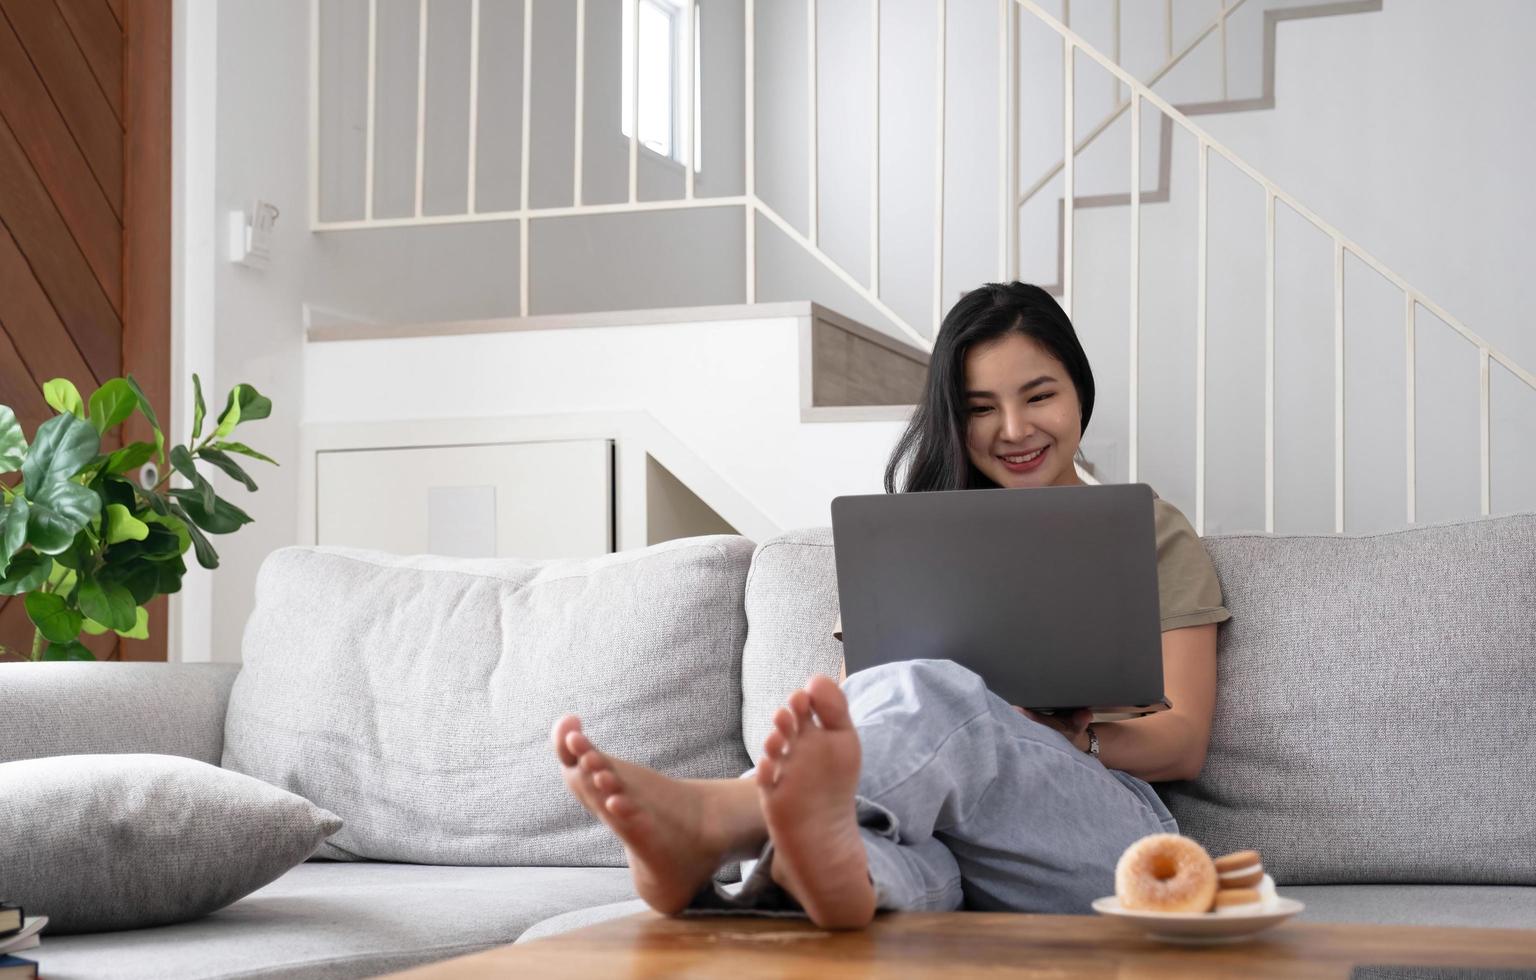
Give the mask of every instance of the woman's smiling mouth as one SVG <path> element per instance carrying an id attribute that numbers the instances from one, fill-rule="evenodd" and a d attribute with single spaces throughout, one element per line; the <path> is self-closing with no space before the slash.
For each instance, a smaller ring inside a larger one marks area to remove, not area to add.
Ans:
<path id="1" fill-rule="evenodd" d="M 1042 447 L 1041 449 L 1022 454 L 1006 455 L 997 457 L 1010 472 L 1017 473 L 1029 472 L 1036 469 L 1042 464 L 1049 447 Z"/>

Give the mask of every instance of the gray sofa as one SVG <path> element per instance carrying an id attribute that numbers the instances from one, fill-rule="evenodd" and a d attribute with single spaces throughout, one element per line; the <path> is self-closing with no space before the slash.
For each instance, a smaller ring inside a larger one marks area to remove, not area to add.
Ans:
<path id="1" fill-rule="evenodd" d="M 773 708 L 812 671 L 836 672 L 836 587 L 828 528 L 790 532 L 759 545 L 729 536 L 690 539 L 588 561 L 547 563 L 399 557 L 334 549 L 283 549 L 263 565 L 242 664 L 49 664 L 0 666 L 0 761 L 82 753 L 165 752 L 235 769 L 305 796 L 346 821 L 312 859 L 226 908 L 193 922 L 117 933 L 49 936 L 32 952 L 48 977 L 362 977 L 559 931 L 637 908 L 620 852 L 609 836 L 566 797 L 543 738 L 558 713 L 577 709 L 601 745 L 684 776 L 736 775 L 750 764 Z M 1220 629 L 1219 704 L 1207 765 L 1197 781 L 1158 785 L 1184 831 L 1216 851 L 1257 846 L 1284 894 L 1307 903 L 1306 920 L 1536 928 L 1536 603 L 1536 515 L 1517 515 L 1361 537 L 1216 536 L 1206 539 L 1234 618 Z"/>

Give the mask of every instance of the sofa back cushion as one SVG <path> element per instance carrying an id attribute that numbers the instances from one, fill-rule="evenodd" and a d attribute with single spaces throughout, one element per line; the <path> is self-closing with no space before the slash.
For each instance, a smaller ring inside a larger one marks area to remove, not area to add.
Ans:
<path id="1" fill-rule="evenodd" d="M 1390 882 L 1536 884 L 1536 762 L 1536 515 L 1519 515 L 1365 536 L 1222 536 L 1206 538 L 1233 619 L 1221 627 L 1218 662 L 1219 694 L 1207 762 L 1197 780 L 1157 786 L 1183 831 L 1215 853 L 1256 847 L 1278 883 Z"/>
<path id="2" fill-rule="evenodd" d="M 735 535 L 680 540 L 589 560 L 535 561 L 406 557 L 340 548 L 286 548 L 263 562 L 227 716 L 223 765 L 289 790 L 342 817 L 346 825 L 317 853 L 324 857 L 468 865 L 620 866 L 625 860 L 617 841 L 567 794 L 549 742 L 551 724 L 564 713 L 578 713 L 595 744 L 623 757 L 680 777 L 735 777 L 750 765 L 740 740 L 740 657 L 746 629 L 741 597 L 753 544 Z"/>
<path id="3" fill-rule="evenodd" d="M 742 703 L 743 741 L 754 762 L 759 758 L 764 740 L 771 729 L 771 716 L 794 689 L 803 686 L 812 674 L 821 673 L 837 679 L 842 663 L 841 643 L 832 636 L 839 609 L 831 527 L 819 527 L 788 531 L 761 544 L 754 553 L 746 586 L 745 603 L 748 631 L 742 658 Z"/>

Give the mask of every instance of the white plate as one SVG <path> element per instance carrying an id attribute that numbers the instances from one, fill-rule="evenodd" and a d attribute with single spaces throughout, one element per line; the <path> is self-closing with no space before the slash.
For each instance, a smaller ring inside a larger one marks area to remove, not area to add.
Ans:
<path id="1" fill-rule="evenodd" d="M 1092 907 L 1098 913 L 1128 920 L 1155 939 L 1182 944 L 1210 944 L 1236 942 L 1249 938 L 1301 912 L 1305 905 L 1295 900 L 1277 896 L 1276 907 L 1266 910 L 1237 913 L 1173 913 L 1123 909 L 1116 895 L 1094 900 Z"/>

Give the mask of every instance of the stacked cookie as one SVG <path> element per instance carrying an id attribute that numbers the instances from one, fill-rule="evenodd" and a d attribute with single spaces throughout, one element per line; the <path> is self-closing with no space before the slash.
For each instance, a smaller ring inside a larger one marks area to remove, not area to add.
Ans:
<path id="1" fill-rule="evenodd" d="M 1217 888 L 1212 909 L 1217 912 L 1256 909 L 1262 907 L 1263 897 L 1260 886 L 1266 877 L 1258 851 L 1249 849 L 1236 852 L 1214 859 L 1217 876 Z"/>

